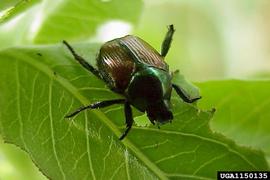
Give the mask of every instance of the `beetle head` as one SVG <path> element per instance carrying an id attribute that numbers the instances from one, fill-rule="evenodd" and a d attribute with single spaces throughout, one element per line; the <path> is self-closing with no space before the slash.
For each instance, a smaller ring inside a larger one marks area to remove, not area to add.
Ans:
<path id="1" fill-rule="evenodd" d="M 158 103 L 154 104 L 148 107 L 146 111 L 147 113 L 148 118 L 152 121 L 150 122 L 156 121 L 162 124 L 168 122 L 173 119 L 173 115 L 170 109 L 170 101 L 166 100 L 165 100 Z"/>
<path id="2" fill-rule="evenodd" d="M 134 74 L 128 88 L 127 92 L 127 96 L 130 103 L 142 112 L 146 111 L 148 116 L 151 121 L 165 122 L 173 118 L 172 112 L 170 110 L 170 100 L 172 87 L 171 82 L 171 75 L 166 71 L 152 67 L 148 67 L 142 70 L 141 70 Z"/>

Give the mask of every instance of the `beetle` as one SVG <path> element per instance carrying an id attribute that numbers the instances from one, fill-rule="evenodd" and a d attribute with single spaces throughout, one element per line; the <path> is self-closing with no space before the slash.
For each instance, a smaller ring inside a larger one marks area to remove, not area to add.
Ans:
<path id="1" fill-rule="evenodd" d="M 82 107 L 64 117 L 68 118 L 72 117 L 84 110 L 101 108 L 116 104 L 123 104 L 126 121 L 126 129 L 119 139 L 124 139 L 130 130 L 133 124 L 133 119 L 131 105 L 142 112 L 146 112 L 147 115 L 152 124 L 158 123 L 161 124 L 169 122 L 174 118 L 171 109 L 171 101 L 170 103 L 172 88 L 186 103 L 191 103 L 201 98 L 199 97 L 193 98 L 180 86 L 172 83 L 172 77 L 173 73 L 170 73 L 168 64 L 164 60 L 170 48 L 175 30 L 173 25 L 169 25 L 168 30 L 161 46 L 161 53 L 159 53 L 151 46 L 146 42 L 140 38 L 132 35 L 129 35 L 109 41 L 102 45 L 97 56 L 96 61 L 97 69 L 91 65 L 83 58 L 77 54 L 73 48 L 65 41 L 63 41 L 75 59 L 86 69 L 92 73 L 98 78 L 104 81 L 111 90 L 123 96 L 123 98 L 96 102 L 87 106 Z"/>

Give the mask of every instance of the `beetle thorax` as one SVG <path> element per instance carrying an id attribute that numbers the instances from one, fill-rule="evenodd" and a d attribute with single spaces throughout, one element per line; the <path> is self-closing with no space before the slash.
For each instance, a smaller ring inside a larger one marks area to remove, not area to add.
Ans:
<path id="1" fill-rule="evenodd" d="M 159 103 L 163 102 L 165 100 L 170 100 L 172 84 L 171 86 L 171 75 L 167 72 L 163 70 L 157 68 L 151 67 L 146 67 L 148 68 L 143 68 L 143 69 L 136 72 L 133 76 L 127 89 L 126 94 L 127 97 L 129 102 L 138 109 L 143 112 L 147 110 L 150 106 L 154 106 Z"/>

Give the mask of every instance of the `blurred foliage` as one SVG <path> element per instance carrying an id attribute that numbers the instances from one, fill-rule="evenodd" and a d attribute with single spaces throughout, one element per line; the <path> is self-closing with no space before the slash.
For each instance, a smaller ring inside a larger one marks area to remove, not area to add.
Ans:
<path id="1" fill-rule="evenodd" d="M 37 3 L 41 1 L 39 0 L 15 0 L 17 1 L 9 0 L 5 0 L 2 2 L 1 0 L 0 9 L 1 10 L 5 11 L 5 13 L 1 16 L 0 17 L 0 24 L 5 22 L 11 19 L 19 14 L 24 12 L 27 9 L 31 7 Z"/>
<path id="2" fill-rule="evenodd" d="M 270 68 L 270 55 L 269 51 L 270 45 L 269 40 L 270 24 L 268 20 L 270 16 L 269 10 L 270 4 L 269 0 L 241 0 L 237 1 L 231 0 L 221 1 L 207 0 L 203 1 L 193 0 L 188 1 L 182 0 L 154 0 L 146 0 L 146 5 L 142 15 L 141 22 L 135 29 L 135 33 L 144 38 L 158 49 L 159 49 L 166 30 L 166 26 L 171 23 L 175 24 L 176 31 L 171 50 L 166 58 L 173 69 L 180 69 L 183 74 L 195 81 L 201 81 L 211 79 L 238 78 L 245 78 L 250 77 L 259 72 L 269 72 Z"/>
<path id="3" fill-rule="evenodd" d="M 0 138 L 0 179 L 3 180 L 19 180 L 17 179 L 23 180 L 27 180 L 31 179 L 36 180 L 43 180 L 48 179 L 43 176 L 43 175 L 32 162 L 29 158 L 29 155 L 14 145 L 4 143 L 1 137 Z"/>
<path id="4" fill-rule="evenodd" d="M 59 3 L 56 3 L 56 7 L 51 11 L 52 2 L 48 1 L 43 8 L 43 13 L 42 24 L 36 35 L 33 40 L 34 43 L 57 43 L 64 39 L 85 40 L 91 36 L 96 33 L 96 28 L 103 23 L 113 19 L 119 19 L 123 21 L 131 22 L 135 23 L 139 16 L 142 4 L 140 0 L 125 0 L 101 1 L 91 0 L 93 1 L 85 0 L 76 1 L 72 0 L 67 0 L 63 1 L 59 1 Z M 132 8 L 132 11 L 129 10 Z"/>
<path id="5" fill-rule="evenodd" d="M 1 36 L 0 37 L 0 48 L 5 48 L 16 45 L 27 44 L 41 44 L 56 43 L 60 42 L 64 39 L 71 39 L 79 41 L 86 41 L 95 35 L 96 29 L 104 23 L 114 19 L 118 19 L 123 21 L 136 23 L 143 3 L 139 0 L 134 1 L 130 0 L 120 1 L 122 0 L 104 1 L 91 0 L 93 1 L 83 0 L 76 1 L 70 0 L 46 0 L 39 3 L 32 8 L 30 8 L 22 14 L 11 20 L 1 24 L 0 29 Z M 10 16 L 8 11 L 7 14 L 3 14 L 2 16 L 4 20 Z M 18 6 L 18 10 L 22 7 Z M 129 11 L 132 7 L 133 11 Z M 120 2 L 122 6 L 119 6 Z"/>
<path id="6" fill-rule="evenodd" d="M 172 45 L 172 47 L 166 59 L 173 69 L 172 70 L 180 69 L 182 73 L 189 77 L 191 79 L 196 79 L 201 80 L 209 78 L 219 78 L 224 77 L 225 73 L 224 56 L 222 44 L 222 37 L 219 30 L 219 24 L 216 24 L 217 20 L 214 15 L 216 11 L 213 4 L 210 4 L 204 1 L 196 1 L 197 5 L 194 5 L 194 2 L 185 1 L 180 3 L 176 1 L 166 1 L 162 3 L 152 4 L 148 5 L 143 13 L 143 17 L 139 26 L 136 30 L 135 33 L 142 37 L 153 45 L 156 49 L 160 49 L 160 46 L 167 30 L 167 25 L 171 24 L 175 24 L 176 31 Z M 157 16 L 158 18 L 158 24 L 157 21 Z"/>
<path id="7" fill-rule="evenodd" d="M 211 0 L 200 1 L 196 0 L 185 1 L 181 0 L 145 0 L 142 13 L 138 10 L 143 6 L 137 1 L 105 0 L 82 1 L 62 0 L 45 0 L 39 3 L 37 0 L 22 1 L 1 1 L 0 6 L 3 9 L 13 6 L 20 2 L 27 4 L 28 10 L 9 21 L 5 21 L 0 27 L 0 48 L 23 44 L 44 43 L 56 43 L 64 39 L 71 39 L 75 41 L 90 41 L 98 33 L 97 29 L 110 20 L 120 20 L 124 22 L 138 22 L 139 17 L 139 23 L 135 25 L 133 33 L 142 37 L 155 47 L 160 50 L 160 45 L 166 31 L 166 26 L 171 23 L 175 24 L 176 30 L 174 41 L 170 52 L 167 59 L 173 70 L 178 69 L 190 79 L 197 81 L 212 79 L 237 78 L 247 78 L 251 77 L 255 74 L 263 72 L 267 73 L 270 69 L 269 53 L 270 45 L 270 24 L 268 20 L 270 16 L 269 10 L 270 4 L 269 0 L 241 0 L 237 1 L 231 0 L 218 2 Z M 130 9 L 130 2 L 132 2 L 132 12 Z M 66 26 L 70 28 L 60 28 Z"/>
<path id="8" fill-rule="evenodd" d="M 13 7 L 11 6 L 17 3 L 17 0 L 4 0 L 2 1 L 1 2 L 0 7 L 0 11 L 6 10 L 7 9 L 11 7 Z"/>

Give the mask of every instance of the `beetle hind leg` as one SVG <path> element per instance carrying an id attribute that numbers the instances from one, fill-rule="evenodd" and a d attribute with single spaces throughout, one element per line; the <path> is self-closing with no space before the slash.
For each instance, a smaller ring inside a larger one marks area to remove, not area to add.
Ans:
<path id="1" fill-rule="evenodd" d="M 67 41 L 63 40 L 63 42 L 67 47 L 73 56 L 75 60 L 77 60 L 84 68 L 88 70 L 92 73 L 97 77 L 101 79 L 102 79 L 100 75 L 98 70 L 96 69 L 85 60 L 85 59 L 78 55 L 72 47 Z"/>
<path id="2" fill-rule="evenodd" d="M 124 107 L 126 122 L 126 129 L 119 139 L 120 140 L 124 139 L 127 135 L 131 128 L 133 124 L 133 120 L 132 111 L 130 104 L 127 102 L 126 102 Z"/>
<path id="3" fill-rule="evenodd" d="M 173 36 L 173 35 L 175 31 L 173 24 L 172 24 L 168 26 L 168 30 L 162 44 L 161 49 L 161 56 L 164 57 L 166 56 L 170 48 Z"/>

